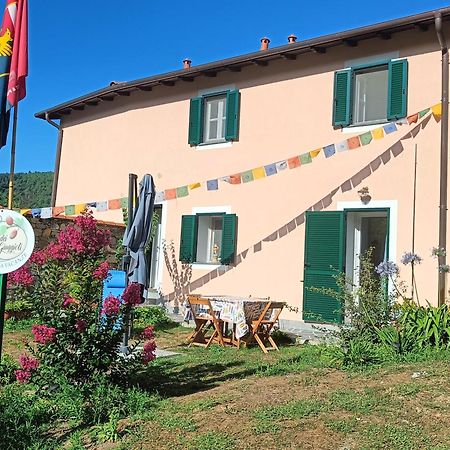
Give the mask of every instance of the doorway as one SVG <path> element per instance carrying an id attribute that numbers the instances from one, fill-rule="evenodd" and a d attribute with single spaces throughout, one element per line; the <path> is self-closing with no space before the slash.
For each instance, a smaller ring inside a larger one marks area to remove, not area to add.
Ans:
<path id="1" fill-rule="evenodd" d="M 359 285 L 360 262 L 360 257 L 364 255 L 370 250 L 371 262 L 375 267 L 382 262 L 389 259 L 388 249 L 389 247 L 389 218 L 387 210 L 366 210 L 362 211 L 348 210 L 346 212 L 347 223 L 346 226 L 345 271 L 348 278 L 355 287 Z"/>

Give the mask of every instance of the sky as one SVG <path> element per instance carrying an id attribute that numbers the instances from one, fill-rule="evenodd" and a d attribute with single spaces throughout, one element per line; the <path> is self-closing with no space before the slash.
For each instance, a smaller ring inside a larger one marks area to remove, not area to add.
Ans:
<path id="1" fill-rule="evenodd" d="M 258 50 L 262 36 L 271 38 L 271 47 L 287 44 L 287 36 L 292 33 L 302 40 L 448 6 L 450 1 L 426 0 L 410 0 L 403 2 L 380 0 L 376 2 L 345 0 L 337 2 L 319 0 L 313 1 L 226 0 L 222 2 L 199 0 L 135 0 L 131 2 L 120 0 L 92 0 L 84 2 L 77 0 L 29 0 L 29 75 L 27 81 L 27 96 L 19 105 L 16 155 L 16 172 L 41 171 L 53 171 L 58 131 L 46 122 L 33 116 L 36 112 L 109 85 L 111 81 L 127 81 L 182 68 L 182 59 L 189 57 L 193 66 Z M 7 146 L 0 150 L 0 172 L 9 172 L 11 128 Z M 0 7 L 2 12 L 6 1 L 0 0 Z"/>

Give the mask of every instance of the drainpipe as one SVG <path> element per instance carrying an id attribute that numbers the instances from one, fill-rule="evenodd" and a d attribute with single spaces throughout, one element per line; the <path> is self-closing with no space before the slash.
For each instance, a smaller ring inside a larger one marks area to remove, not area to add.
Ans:
<path id="1" fill-rule="evenodd" d="M 56 206 L 56 200 L 58 183 L 59 175 L 60 163 L 62 146 L 63 138 L 63 128 L 59 125 L 50 119 L 48 112 L 45 115 L 45 120 L 51 125 L 58 129 L 58 137 L 56 153 L 55 162 L 54 175 L 52 187 L 51 202 L 52 207 Z"/>
<path id="2" fill-rule="evenodd" d="M 438 40 L 441 48 L 442 58 L 442 106 L 441 129 L 440 160 L 440 192 L 439 215 L 439 248 L 446 250 L 447 218 L 447 193 L 448 161 L 448 130 L 449 78 L 449 56 L 447 44 L 443 31 L 441 11 L 435 12 L 435 26 Z M 438 281 L 438 305 L 444 304 L 446 291 L 445 286 L 445 273 L 439 270 Z M 446 265 L 446 256 L 444 251 L 444 254 L 438 258 L 439 266 Z"/>

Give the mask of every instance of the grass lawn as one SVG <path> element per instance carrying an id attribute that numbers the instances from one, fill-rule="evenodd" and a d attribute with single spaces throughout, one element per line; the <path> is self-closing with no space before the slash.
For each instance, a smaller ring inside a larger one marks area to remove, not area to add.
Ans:
<path id="1" fill-rule="evenodd" d="M 76 449 L 185 449 L 189 450 L 276 449 L 427 449 L 450 449 L 450 359 L 447 352 L 420 361 L 385 366 L 361 372 L 350 372 L 328 368 L 322 354 L 324 348 L 315 346 L 282 346 L 280 352 L 264 355 L 258 348 L 242 349 L 212 347 L 208 350 L 201 348 L 187 348 L 185 341 L 190 330 L 182 327 L 157 332 L 157 347 L 180 352 L 178 356 L 158 359 L 147 372 L 142 384 L 152 401 L 135 415 L 117 421 L 117 443 L 97 444 L 92 437 L 93 430 L 76 430 L 57 448 Z M 29 335 L 29 330 L 5 333 L 5 352 L 17 357 L 23 350 L 22 338 Z"/>

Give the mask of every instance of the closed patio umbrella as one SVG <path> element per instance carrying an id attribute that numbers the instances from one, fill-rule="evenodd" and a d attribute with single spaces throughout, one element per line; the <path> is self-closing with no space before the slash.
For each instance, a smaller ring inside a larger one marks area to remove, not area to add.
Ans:
<path id="1" fill-rule="evenodd" d="M 128 283 L 138 283 L 144 286 L 145 291 L 147 290 L 149 281 L 147 268 L 148 262 L 145 254 L 145 250 L 150 234 L 155 197 L 155 188 L 152 176 L 146 173 L 139 184 L 139 190 L 138 203 L 133 217 L 129 217 L 130 225 L 125 232 L 123 240 L 123 246 L 125 246 L 130 257 L 130 261 L 127 272 L 128 278 Z"/>

